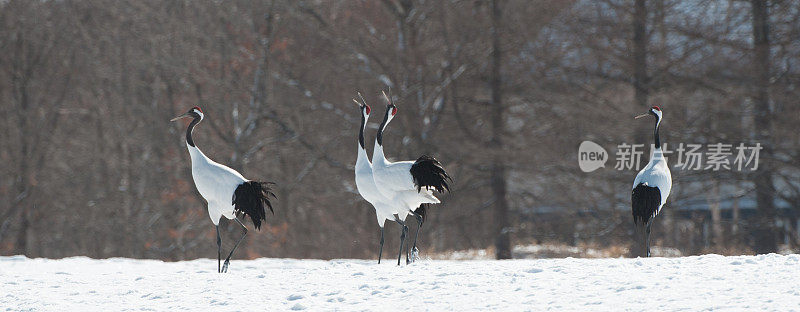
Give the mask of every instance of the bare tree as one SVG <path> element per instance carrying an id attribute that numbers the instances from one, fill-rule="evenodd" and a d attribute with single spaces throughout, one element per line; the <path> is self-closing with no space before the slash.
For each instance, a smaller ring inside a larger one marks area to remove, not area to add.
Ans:
<path id="1" fill-rule="evenodd" d="M 511 259 L 511 248 L 507 196 L 507 187 L 505 161 L 502 157 L 505 122 L 504 113 L 501 70 L 502 64 L 502 53 L 500 39 L 502 31 L 502 8 L 499 0 L 491 0 L 491 27 L 492 41 L 490 86 L 491 92 L 492 118 L 492 137 L 488 146 L 494 153 L 491 171 L 491 186 L 493 194 L 494 207 L 495 241 L 495 251 L 497 259 Z"/>
<path id="2" fill-rule="evenodd" d="M 769 90 L 771 77 L 770 72 L 770 49 L 768 0 L 752 0 L 752 21 L 754 52 L 753 72 L 755 111 L 755 139 L 764 147 L 760 154 L 763 160 L 754 176 L 753 181 L 755 185 L 756 198 L 759 216 L 754 234 L 755 238 L 755 252 L 760 253 L 771 253 L 777 251 L 777 239 L 774 227 L 775 219 L 775 190 L 773 179 L 773 163 L 772 116 L 770 106 Z"/>
<path id="3" fill-rule="evenodd" d="M 277 181 L 275 215 L 242 247 L 241 257 L 371 257 L 375 246 L 374 213 L 357 195 L 353 179 L 354 143 L 359 117 L 349 100 L 360 90 L 378 114 L 383 110 L 379 91 L 390 89 L 400 110 L 385 140 L 389 155 L 407 159 L 424 153 L 436 156 L 455 179 L 452 191 L 430 210 L 420 240 L 423 254 L 456 249 L 493 248 L 497 258 L 519 257 L 514 246 L 526 244 L 558 244 L 614 250 L 616 256 L 630 252 L 630 184 L 637 171 L 612 169 L 618 143 L 649 143 L 650 126 L 631 120 L 645 106 L 660 105 L 667 116 L 661 134 L 673 153 L 679 143 L 762 143 L 758 171 L 673 170 L 674 189 L 651 241 L 684 254 L 711 252 L 733 254 L 798 247 L 799 149 L 796 138 L 799 54 L 798 2 L 638 0 L 566 1 L 536 0 L 425 1 L 421 0 L 172 2 L 99 0 L 55 2 L 0 1 L 0 172 L 0 253 L 50 257 L 81 255 L 100 257 L 118 256 L 180 260 L 214 255 L 214 231 L 208 226 L 205 204 L 194 189 L 183 138 L 184 127 L 167 120 L 197 104 L 207 116 L 194 135 L 208 157 L 245 172 L 247 177 Z M 586 139 L 605 146 L 611 156 L 605 167 L 586 174 L 575 163 L 576 146 Z M 397 243 L 394 227 L 387 227 L 387 244 Z M 377 122 L 368 123 L 367 138 L 373 137 Z"/>

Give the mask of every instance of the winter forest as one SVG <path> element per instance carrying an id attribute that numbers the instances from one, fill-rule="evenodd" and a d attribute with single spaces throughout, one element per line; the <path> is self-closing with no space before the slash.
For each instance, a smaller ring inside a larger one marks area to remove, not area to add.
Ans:
<path id="1" fill-rule="evenodd" d="M 480 251 L 488 258 L 593 257 L 629 257 L 632 249 L 631 183 L 649 158 L 653 123 L 633 119 L 655 105 L 665 112 L 660 135 L 671 155 L 667 155 L 673 182 L 671 196 L 653 224 L 652 241 L 654 256 L 738 255 L 800 252 L 800 1 L 667 0 L 448 0 L 74 1 L 11 1 L 0 1 L 0 255 L 54 258 L 75 256 L 144 258 L 174 261 L 214 257 L 216 236 L 203 200 L 193 184 L 184 135 L 186 124 L 169 120 L 197 105 L 206 117 L 194 131 L 194 140 L 207 156 L 252 178 L 275 182 L 274 216 L 268 212 L 260 231 L 250 231 L 234 258 L 376 258 L 379 236 L 374 209 L 358 195 L 354 178 L 360 111 L 352 101 L 360 91 L 374 111 L 364 134 L 370 155 L 386 103 L 380 91 L 390 92 L 399 111 L 384 140 L 390 158 L 405 160 L 433 154 L 452 176 L 451 192 L 438 195 L 442 202 L 429 208 L 419 241 L 422 258 L 443 259 Z M 584 140 L 596 143 L 607 151 L 604 167 L 585 173 L 579 166 L 579 147 Z M 400 227 L 387 221 L 385 257 L 391 258 L 399 243 Z M 741 169 L 734 161 L 739 145 L 758 148 L 758 157 Z M 219 226 L 228 248 L 242 230 L 234 221 L 222 220 Z M 625 147 L 642 143 L 640 164 L 625 164 Z M 681 146 L 699 146 L 689 167 Z"/>

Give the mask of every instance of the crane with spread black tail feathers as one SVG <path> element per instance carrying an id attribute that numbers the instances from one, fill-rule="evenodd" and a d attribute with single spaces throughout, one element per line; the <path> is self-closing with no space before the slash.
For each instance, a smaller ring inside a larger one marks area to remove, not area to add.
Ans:
<path id="1" fill-rule="evenodd" d="M 650 257 L 650 243 L 649 236 L 652 222 L 665 203 L 670 193 L 672 185 L 672 180 L 670 171 L 666 160 L 664 157 L 659 136 L 659 127 L 662 120 L 662 112 L 659 107 L 653 106 L 648 112 L 635 117 L 637 119 L 649 116 L 655 116 L 654 139 L 654 147 L 651 158 L 647 165 L 638 173 L 633 184 L 631 199 L 632 203 L 632 211 L 637 239 L 643 239 L 645 246 L 646 256 Z"/>
<path id="2" fill-rule="evenodd" d="M 394 215 L 398 209 L 392 206 L 392 202 L 381 193 L 378 190 L 373 177 L 373 168 L 367 154 L 365 146 L 364 132 L 371 110 L 359 92 L 362 103 L 360 103 L 354 99 L 352 100 L 358 105 L 361 115 L 361 122 L 359 130 L 358 143 L 358 151 L 355 169 L 355 178 L 358 191 L 361 196 L 374 207 L 378 224 L 380 228 L 381 235 L 378 262 L 380 265 L 384 241 L 384 225 L 386 220 L 395 220 Z"/>
<path id="3" fill-rule="evenodd" d="M 393 119 L 397 112 L 397 107 L 385 93 L 382 93 L 388 104 L 382 123 L 379 127 L 373 152 L 373 177 L 379 192 L 391 201 L 395 207 L 400 208 L 395 211 L 395 221 L 402 226 L 401 243 L 398 261 L 399 266 L 408 228 L 404 221 L 409 214 L 414 215 L 418 222 L 418 228 L 414 244 L 414 254 L 418 253 L 416 245 L 417 237 L 424 221 L 426 205 L 440 203 L 439 199 L 434 196 L 432 190 L 442 193 L 450 190 L 449 184 L 452 180 L 439 161 L 433 157 L 426 155 L 421 156 L 415 161 L 407 161 L 391 162 L 386 159 L 383 149 L 383 133 L 389 122 Z M 408 249 L 406 249 L 406 263 L 409 263 Z"/>
<path id="4" fill-rule="evenodd" d="M 226 273 L 231 257 L 236 249 L 248 232 L 247 228 L 237 217 L 238 213 L 249 216 L 258 231 L 261 226 L 261 222 L 266 220 L 266 207 L 274 214 L 273 208 L 269 198 L 275 196 L 270 188 L 271 182 L 252 181 L 244 178 L 240 173 L 224 165 L 215 162 L 202 153 L 192 140 L 192 133 L 195 126 L 203 120 L 204 115 L 199 107 L 194 107 L 185 113 L 170 120 L 175 121 L 185 118 L 193 118 L 186 131 L 186 141 L 191 160 L 192 176 L 198 191 L 207 202 L 209 216 L 216 228 L 218 251 L 218 273 Z M 219 230 L 219 221 L 223 216 L 228 219 L 232 219 L 242 226 L 244 232 L 232 249 L 221 267 L 221 240 Z"/>

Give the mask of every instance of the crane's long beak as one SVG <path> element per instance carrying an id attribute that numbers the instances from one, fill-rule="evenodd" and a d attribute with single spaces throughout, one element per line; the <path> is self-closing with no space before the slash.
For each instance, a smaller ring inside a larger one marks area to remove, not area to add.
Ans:
<path id="1" fill-rule="evenodd" d="M 639 115 L 635 117 L 635 119 L 644 118 L 642 117 L 647 117 L 648 115 L 648 113 L 644 113 L 644 114 Z"/>
<path id="2" fill-rule="evenodd" d="M 186 117 L 190 117 L 188 115 L 188 113 L 184 113 L 184 114 L 178 116 L 170 120 L 172 122 L 179 120 Z"/>
<path id="3" fill-rule="evenodd" d="M 382 94 L 387 102 L 387 104 L 393 104 L 390 98 L 386 93 L 385 91 L 382 91 Z"/>

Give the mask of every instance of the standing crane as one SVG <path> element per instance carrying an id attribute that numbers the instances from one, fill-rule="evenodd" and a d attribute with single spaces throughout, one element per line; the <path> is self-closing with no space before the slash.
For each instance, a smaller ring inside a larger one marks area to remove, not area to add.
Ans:
<path id="1" fill-rule="evenodd" d="M 659 127 L 662 120 L 662 112 L 659 107 L 653 106 L 648 112 L 635 117 L 637 119 L 651 115 L 655 117 L 654 137 L 655 143 L 651 158 L 648 163 L 637 175 L 633 184 L 631 199 L 632 203 L 632 211 L 637 239 L 641 237 L 645 243 L 646 256 L 650 257 L 650 243 L 649 239 L 651 224 L 655 217 L 660 211 L 669 196 L 672 184 L 671 174 L 666 159 L 664 158 L 659 137 Z"/>
<path id="2" fill-rule="evenodd" d="M 396 212 L 395 221 L 402 226 L 400 253 L 398 255 L 398 266 L 408 230 L 404 221 L 408 214 L 414 215 L 418 222 L 418 228 L 413 250 L 417 254 L 416 242 L 419 231 L 424 221 L 426 204 L 435 204 L 441 202 L 432 194 L 432 189 L 442 194 L 445 190 L 449 191 L 449 184 L 452 180 L 438 160 L 425 154 L 414 161 L 389 162 L 385 157 L 383 149 L 383 132 L 388 124 L 397 113 L 397 107 L 384 92 L 383 94 L 388 104 L 382 123 L 379 127 L 373 153 L 373 177 L 378 190 L 396 206 L 400 208 Z M 406 255 L 406 263 L 409 263 L 408 249 Z"/>
<path id="3" fill-rule="evenodd" d="M 202 152 L 195 144 L 192 138 L 192 132 L 195 126 L 203 120 L 204 115 L 199 107 L 194 107 L 185 113 L 170 120 L 175 121 L 185 118 L 192 118 L 186 132 L 186 141 L 191 160 L 192 176 L 198 191 L 207 202 L 209 216 L 216 228 L 218 252 L 218 273 L 226 273 L 231 257 L 236 249 L 248 232 L 246 227 L 237 217 L 238 213 L 249 216 L 255 228 L 259 231 L 262 221 L 266 219 L 266 210 L 267 206 L 274 215 L 274 211 L 269 197 L 275 197 L 270 188 L 271 182 L 263 182 L 247 180 L 238 172 L 224 165 L 215 162 L 206 156 Z M 232 219 L 242 226 L 244 232 L 225 259 L 224 264 L 220 266 L 222 252 L 219 228 L 219 221 L 223 216 L 228 219 Z"/>
<path id="4" fill-rule="evenodd" d="M 395 220 L 394 214 L 396 210 L 392 205 L 389 199 L 379 192 L 373 178 L 373 167 L 368 157 L 365 147 L 364 132 L 371 110 L 359 92 L 359 97 L 361 97 L 362 103 L 360 103 L 354 99 L 359 108 L 361 115 L 361 122 L 359 130 L 358 143 L 358 151 L 355 169 L 355 178 L 358 191 L 365 200 L 372 204 L 376 212 L 377 221 L 381 231 L 380 245 L 378 262 L 380 265 L 384 241 L 384 225 L 386 220 Z"/>

